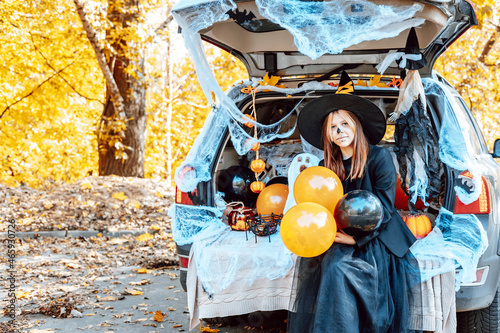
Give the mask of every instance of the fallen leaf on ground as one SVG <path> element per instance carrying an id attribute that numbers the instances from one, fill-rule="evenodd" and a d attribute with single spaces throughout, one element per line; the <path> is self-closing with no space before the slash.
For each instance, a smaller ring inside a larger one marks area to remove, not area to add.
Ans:
<path id="1" fill-rule="evenodd" d="M 123 201 L 128 198 L 127 197 L 123 192 L 116 192 L 118 193 L 113 193 L 112 196 L 113 198 Z"/>
<path id="2" fill-rule="evenodd" d="M 91 183 L 87 180 L 83 181 L 80 185 L 81 189 L 93 189 L 93 187 Z"/>
<path id="3" fill-rule="evenodd" d="M 144 279 L 138 282 L 129 282 L 129 285 L 136 286 L 150 284 L 150 279 L 146 280 L 147 279 Z"/>
<path id="4" fill-rule="evenodd" d="M 154 321 L 158 322 L 162 322 L 164 320 L 164 316 L 162 315 L 161 311 L 156 311 L 154 315 Z"/>
<path id="5" fill-rule="evenodd" d="M 29 292 L 17 291 L 16 290 L 15 295 L 17 299 L 27 298 L 27 295 L 28 297 L 30 293 Z"/>
<path id="6" fill-rule="evenodd" d="M 135 201 L 133 202 L 132 203 L 131 201 L 130 206 L 137 209 L 140 209 L 141 206 L 139 202 Z"/>
<path id="7" fill-rule="evenodd" d="M 142 242 L 147 241 L 154 239 L 154 238 L 155 237 L 150 234 L 146 232 L 146 233 L 143 234 L 138 236 L 137 239 L 137 240 Z"/>
<path id="8" fill-rule="evenodd" d="M 213 329 L 208 326 L 201 326 L 200 324 L 200 332 L 204 332 L 213 333 L 219 332 L 219 329 Z"/>

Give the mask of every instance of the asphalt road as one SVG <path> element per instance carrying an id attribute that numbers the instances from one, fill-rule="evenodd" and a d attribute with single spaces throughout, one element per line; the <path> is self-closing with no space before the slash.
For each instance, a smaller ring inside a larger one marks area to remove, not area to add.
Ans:
<path id="1" fill-rule="evenodd" d="M 179 278 L 180 273 L 178 268 L 163 260 L 166 250 L 160 242 L 150 243 L 137 240 L 135 236 L 108 239 L 91 237 L 87 239 L 82 236 L 78 238 L 53 238 L 47 237 L 29 241 L 25 239 L 17 244 L 16 273 L 17 322 L 20 332 L 37 333 L 58 332 L 101 332 L 105 333 L 118 332 L 189 332 L 189 312 L 187 306 L 187 295 L 182 289 Z M 205 321 L 190 332 L 217 332 L 221 333 L 250 332 L 284 332 L 284 317 L 258 313 L 252 316 L 233 318 L 232 326 L 209 325 Z M 0 271 L 0 305 L 6 304 L 8 281 L 4 280 L 6 269 Z M 148 260 L 132 260 L 139 256 L 162 259 L 157 269 L 146 269 Z M 10 318 L 0 315 L 0 333 L 14 332 L 5 324 Z M 57 318 L 39 313 L 49 312 L 60 316 L 61 310 L 66 314 L 72 310 L 67 305 L 74 308 L 71 316 L 67 318 Z"/>
<path id="2" fill-rule="evenodd" d="M 101 292 L 95 295 L 100 307 L 92 309 L 80 309 L 82 316 L 62 319 L 37 314 L 28 315 L 28 321 L 36 325 L 27 331 L 32 333 L 51 332 L 59 333 L 66 332 L 70 333 L 79 332 L 134 332 L 141 333 L 164 332 L 189 332 L 189 313 L 187 307 L 187 294 L 182 290 L 179 279 L 179 269 L 174 269 L 155 271 L 151 274 L 133 274 L 134 270 L 141 267 L 128 266 L 116 268 L 112 277 L 102 278 L 96 287 L 101 291 L 111 289 L 118 284 L 124 286 L 143 280 L 150 282 L 140 286 L 143 295 L 128 295 L 119 297 L 107 295 Z M 255 333 L 266 332 L 284 332 L 279 325 L 273 322 L 273 318 L 264 318 L 269 324 L 267 328 L 263 329 L 251 326 L 247 319 L 243 320 L 239 318 L 236 322 L 237 326 L 225 326 L 209 325 L 202 321 L 201 326 L 216 329 L 221 333 L 251 332 Z M 159 322 L 154 320 L 154 315 L 159 310 L 164 316 L 163 320 Z M 204 331 L 199 325 L 190 332 L 200 332 Z M 262 315 L 259 320 L 263 320 Z"/>

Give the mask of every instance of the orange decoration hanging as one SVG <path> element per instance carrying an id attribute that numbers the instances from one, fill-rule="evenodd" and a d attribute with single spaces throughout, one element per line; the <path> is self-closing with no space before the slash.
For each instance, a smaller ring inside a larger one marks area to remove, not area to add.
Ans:
<path id="1" fill-rule="evenodd" d="M 251 149 L 252 151 L 256 151 L 260 149 L 260 144 L 258 141 Z"/>
<path id="2" fill-rule="evenodd" d="M 259 173 L 263 172 L 265 169 L 266 163 L 261 159 L 257 159 L 252 161 L 250 167 L 252 171 L 258 174 Z"/>
<path id="3" fill-rule="evenodd" d="M 251 183 L 250 188 L 252 192 L 256 193 L 260 193 L 265 188 L 265 184 L 263 182 L 259 181 L 255 181 Z"/>
<path id="4" fill-rule="evenodd" d="M 251 86 L 250 86 L 243 88 L 240 90 L 242 93 L 251 94 L 252 92 L 255 88 Z"/>
<path id="5" fill-rule="evenodd" d="M 427 236 L 431 232 L 432 228 L 431 222 L 427 216 L 423 214 L 417 214 L 415 215 L 411 215 L 403 216 L 403 219 L 410 230 L 417 239 L 421 239 Z"/>
<path id="6" fill-rule="evenodd" d="M 254 124 L 250 122 L 248 122 L 243 124 L 247 126 L 247 127 L 252 128 L 254 127 Z M 255 119 L 252 115 L 246 114 L 243 115 L 246 117 L 247 117 L 252 120 L 255 121 Z M 242 120 L 244 121 L 246 120 L 243 116 Z"/>
<path id="7" fill-rule="evenodd" d="M 403 81 L 401 78 L 396 79 L 394 76 L 389 83 L 386 85 L 389 87 L 397 87 L 399 90 L 401 86 Z"/>

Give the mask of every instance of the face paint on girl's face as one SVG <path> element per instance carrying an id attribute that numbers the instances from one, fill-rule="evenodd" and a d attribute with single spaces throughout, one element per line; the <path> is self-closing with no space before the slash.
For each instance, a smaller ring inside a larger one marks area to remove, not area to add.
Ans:
<path id="1" fill-rule="evenodd" d="M 332 116 L 330 126 L 331 124 L 331 136 L 333 143 L 337 145 L 341 148 L 345 148 L 351 146 L 354 140 L 354 131 L 347 122 L 339 113 L 335 112 Z"/>

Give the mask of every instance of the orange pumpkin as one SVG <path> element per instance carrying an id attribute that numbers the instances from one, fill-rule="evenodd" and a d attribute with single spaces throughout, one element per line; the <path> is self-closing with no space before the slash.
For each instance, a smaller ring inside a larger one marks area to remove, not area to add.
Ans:
<path id="1" fill-rule="evenodd" d="M 429 219 L 426 215 L 422 214 L 418 214 L 412 215 L 403 216 L 403 219 L 410 230 L 417 239 L 421 239 L 425 237 L 429 234 L 432 229 L 431 223 Z"/>
<path id="2" fill-rule="evenodd" d="M 251 149 L 252 151 L 256 151 L 260 149 L 260 144 L 258 141 Z"/>
<path id="3" fill-rule="evenodd" d="M 265 184 L 263 182 L 259 181 L 255 181 L 251 183 L 250 187 L 251 191 L 255 193 L 259 193 L 265 188 Z"/>
<path id="4" fill-rule="evenodd" d="M 232 230 L 241 231 L 248 230 L 248 227 L 246 223 L 247 218 L 251 218 L 255 217 L 251 209 L 247 207 L 242 207 L 244 208 L 234 208 L 230 213 L 228 217 L 228 223 Z"/>
<path id="5" fill-rule="evenodd" d="M 260 173 L 264 171 L 265 169 L 266 163 L 261 159 L 256 159 L 251 162 L 251 166 L 250 167 L 252 171 L 256 173 Z"/>
<path id="6" fill-rule="evenodd" d="M 254 127 L 254 124 L 250 122 L 246 122 L 248 123 L 244 123 L 247 127 L 252 128 Z M 243 115 L 246 117 L 247 117 L 252 120 L 255 121 L 255 119 L 252 115 L 246 114 Z M 247 119 L 243 117 L 242 120 L 244 121 Z"/>

